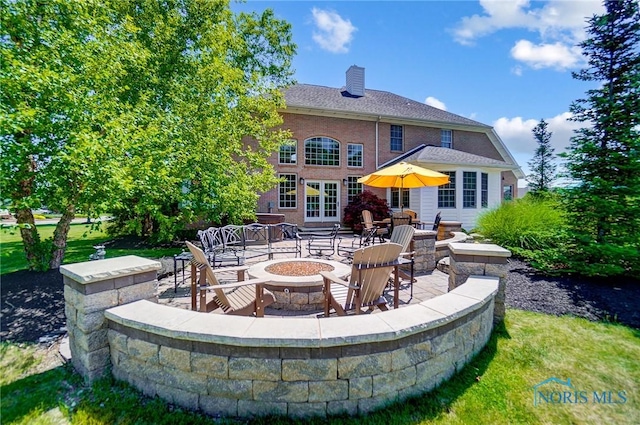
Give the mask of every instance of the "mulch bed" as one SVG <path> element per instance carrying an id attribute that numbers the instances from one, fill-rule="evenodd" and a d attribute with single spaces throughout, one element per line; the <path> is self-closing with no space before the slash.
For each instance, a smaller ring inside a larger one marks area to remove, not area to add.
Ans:
<path id="1" fill-rule="evenodd" d="M 511 260 L 509 265 L 510 271 L 507 279 L 506 302 L 508 307 L 557 315 L 574 315 L 597 321 L 602 320 L 616 321 L 635 328 L 640 328 L 640 281 L 631 279 L 590 279 L 575 277 L 552 278 L 538 274 L 525 263 L 517 260 Z M 52 270 L 42 273 L 21 271 L 0 276 L 0 296 L 0 337 L 1 341 L 26 342 L 37 342 L 43 336 L 63 333 L 66 321 L 64 313 L 63 280 L 58 270 Z"/>

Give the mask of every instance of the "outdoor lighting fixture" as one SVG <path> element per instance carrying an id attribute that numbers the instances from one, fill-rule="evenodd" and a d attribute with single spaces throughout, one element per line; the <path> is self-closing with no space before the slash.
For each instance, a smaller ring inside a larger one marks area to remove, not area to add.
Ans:
<path id="1" fill-rule="evenodd" d="M 345 178 L 342 180 L 343 186 L 347 186 L 348 182 L 348 180 L 349 179 Z"/>
<path id="2" fill-rule="evenodd" d="M 302 177 L 299 178 L 299 183 L 300 185 L 304 185 L 305 183 L 305 179 Z"/>

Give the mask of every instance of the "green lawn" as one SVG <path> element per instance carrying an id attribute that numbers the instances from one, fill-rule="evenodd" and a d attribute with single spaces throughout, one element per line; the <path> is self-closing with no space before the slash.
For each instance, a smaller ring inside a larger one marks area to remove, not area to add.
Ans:
<path id="1" fill-rule="evenodd" d="M 72 224 L 69 232 L 65 257 L 63 264 L 87 261 L 90 254 L 95 252 L 94 245 L 103 244 L 114 239 L 107 235 L 102 228 L 96 229 L 88 224 Z M 27 269 L 28 265 L 24 255 L 23 246 L 19 231 L 15 229 L 3 228 L 0 232 L 0 274 L 10 273 L 15 271 Z M 164 256 L 171 256 L 181 251 L 176 248 L 155 248 L 142 245 L 120 244 L 116 242 L 107 248 L 107 258 L 129 255 L 133 254 L 148 258 L 158 258 Z M 42 240 L 52 237 L 56 225 L 48 224 L 44 225 L 37 225 Z"/>
<path id="2" fill-rule="evenodd" d="M 486 348 L 466 367 L 451 380 L 429 394 L 391 406 L 365 418 L 335 418 L 297 423 L 409 424 L 637 424 L 640 417 L 640 331 L 616 324 L 591 322 L 576 317 L 559 317 L 508 309 L 505 325 L 495 332 Z M 105 424 L 161 423 L 170 424 L 216 424 L 221 422 L 167 405 L 159 400 L 145 398 L 126 385 L 105 379 L 90 387 L 84 387 L 79 377 L 66 366 L 37 372 L 38 357 L 42 352 L 30 347 L 3 343 L 0 352 L 2 407 L 2 424 L 35 423 Z M 550 377 L 571 380 L 575 391 L 583 391 L 589 399 L 584 403 L 544 403 L 533 406 L 533 386 Z M 593 391 L 601 394 L 612 390 L 613 400 L 622 401 L 617 397 L 618 391 L 625 391 L 627 401 L 623 404 L 593 403 Z M 297 422 L 281 418 L 264 418 L 250 422 L 264 424 L 288 424 Z"/>

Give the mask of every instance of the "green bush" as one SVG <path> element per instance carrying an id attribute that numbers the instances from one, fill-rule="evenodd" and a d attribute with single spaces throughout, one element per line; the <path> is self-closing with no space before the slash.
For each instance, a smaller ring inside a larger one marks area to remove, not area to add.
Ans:
<path id="1" fill-rule="evenodd" d="M 525 196 L 527 197 L 504 203 L 496 208 L 483 213 L 478 219 L 476 231 L 497 244 L 503 246 L 512 251 L 514 255 L 524 258 L 532 262 L 534 266 L 541 268 L 556 268 L 559 257 L 558 249 L 562 250 L 567 240 L 567 224 L 561 204 L 553 196 L 541 197 Z"/>

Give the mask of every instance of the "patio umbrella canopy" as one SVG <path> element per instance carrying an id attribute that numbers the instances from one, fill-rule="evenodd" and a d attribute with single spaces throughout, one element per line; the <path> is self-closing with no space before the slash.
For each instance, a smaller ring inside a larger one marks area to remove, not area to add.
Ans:
<path id="1" fill-rule="evenodd" d="M 418 166 L 405 162 L 400 162 L 360 178 L 358 182 L 369 186 L 385 188 L 416 188 L 428 186 L 437 186 L 449 183 L 449 176 L 441 173 Z"/>
<path id="2" fill-rule="evenodd" d="M 449 176 L 438 172 L 405 162 L 400 162 L 360 178 L 358 182 L 372 187 L 389 188 L 400 188 L 401 192 L 405 188 L 416 188 L 428 186 L 437 186 L 449 183 Z M 403 204 L 400 208 L 403 209 Z"/>

